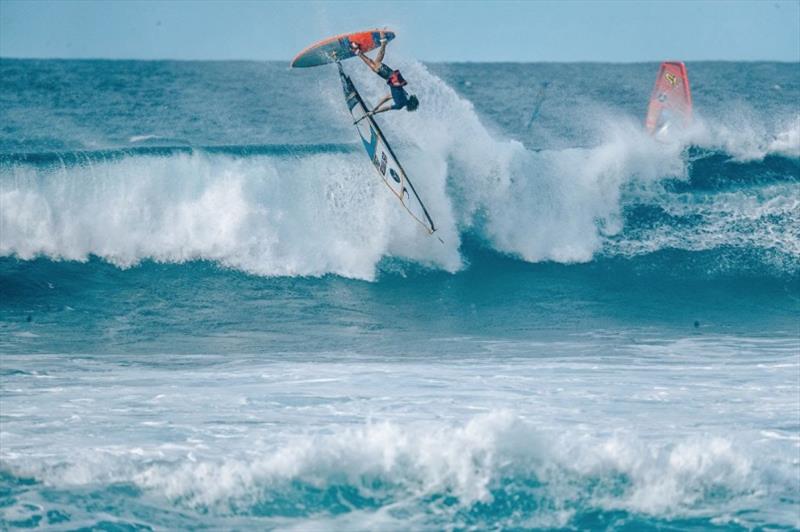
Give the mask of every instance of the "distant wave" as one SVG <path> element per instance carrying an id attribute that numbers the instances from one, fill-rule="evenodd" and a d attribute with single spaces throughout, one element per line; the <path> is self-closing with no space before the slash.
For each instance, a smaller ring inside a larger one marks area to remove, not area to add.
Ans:
<path id="1" fill-rule="evenodd" d="M 74 166 L 89 163 L 101 163 L 117 161 L 126 158 L 139 156 L 144 157 L 165 157 L 173 155 L 198 153 L 221 154 L 243 157 L 260 155 L 291 156 L 299 156 L 326 153 L 349 153 L 360 149 L 357 144 L 286 144 L 206 146 L 172 145 L 165 145 L 116 148 L 97 150 L 80 150 L 12 153 L 0 153 L 0 165 L 9 165 L 25 163 L 36 165 L 59 165 Z"/>

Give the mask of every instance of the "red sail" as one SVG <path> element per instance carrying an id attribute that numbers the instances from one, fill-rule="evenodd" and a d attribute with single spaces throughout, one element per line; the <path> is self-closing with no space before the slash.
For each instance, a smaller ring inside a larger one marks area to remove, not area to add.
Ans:
<path id="1" fill-rule="evenodd" d="M 645 125 L 648 132 L 653 134 L 676 125 L 686 128 L 692 121 L 692 100 L 686 67 L 683 62 L 675 62 L 669 61 L 661 64 L 653 91 L 650 100 Z"/>

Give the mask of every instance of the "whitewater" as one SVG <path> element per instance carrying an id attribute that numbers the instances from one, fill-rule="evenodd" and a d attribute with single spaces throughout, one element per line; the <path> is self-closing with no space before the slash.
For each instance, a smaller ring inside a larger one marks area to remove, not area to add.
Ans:
<path id="1" fill-rule="evenodd" d="M 376 118 L 437 225 L 442 242 L 423 233 L 382 183 L 357 140 L 334 67 L 292 71 L 283 63 L 227 62 L 0 60 L 0 522 L 4 528 L 226 528 L 388 530 L 469 529 L 793 529 L 800 526 L 800 67 L 792 63 L 688 63 L 694 94 L 696 122 L 669 144 L 651 139 L 641 127 L 657 64 L 429 64 L 393 57 L 422 103 L 417 113 L 391 112 Z M 385 88 L 360 64 L 345 64 L 368 103 L 379 100 Z M 527 127 L 542 81 L 549 84 L 536 119 Z M 729 83 L 746 71 L 746 85 Z"/>

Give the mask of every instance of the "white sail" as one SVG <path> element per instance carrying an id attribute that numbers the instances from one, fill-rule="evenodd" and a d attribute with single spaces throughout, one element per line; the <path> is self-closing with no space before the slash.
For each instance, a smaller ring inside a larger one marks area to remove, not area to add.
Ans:
<path id="1" fill-rule="evenodd" d="M 365 148 L 376 169 L 386 184 L 392 191 L 412 217 L 425 228 L 428 233 L 432 235 L 436 228 L 424 205 L 372 116 L 367 116 L 368 109 L 363 100 L 350 79 L 344 72 L 341 64 L 337 63 L 347 105 L 356 124 L 357 130 Z"/>

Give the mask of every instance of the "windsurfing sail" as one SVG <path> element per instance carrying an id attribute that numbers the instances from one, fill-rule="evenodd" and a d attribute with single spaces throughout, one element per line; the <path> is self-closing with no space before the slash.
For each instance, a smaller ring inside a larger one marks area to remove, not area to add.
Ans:
<path id="1" fill-rule="evenodd" d="M 385 183 L 399 200 L 410 215 L 431 234 L 436 231 L 436 227 L 428 212 L 373 117 L 367 114 L 368 108 L 359 94 L 350 78 L 345 74 L 341 64 L 337 62 L 340 77 L 347 105 L 354 120 L 356 128 L 364 146 L 375 168 Z"/>
<path id="2" fill-rule="evenodd" d="M 687 71 L 683 62 L 668 61 L 661 64 L 650 100 L 645 125 L 647 131 L 651 134 L 660 134 L 675 126 L 686 127 L 692 122 L 692 101 Z"/>
<path id="3" fill-rule="evenodd" d="M 540 88 L 538 92 L 534 101 L 533 110 L 530 116 L 529 120 L 527 124 L 527 129 L 530 129 L 533 123 L 538 117 L 540 113 L 542 105 L 544 102 L 546 96 L 545 94 L 546 90 L 550 83 L 546 81 L 541 83 Z"/>

